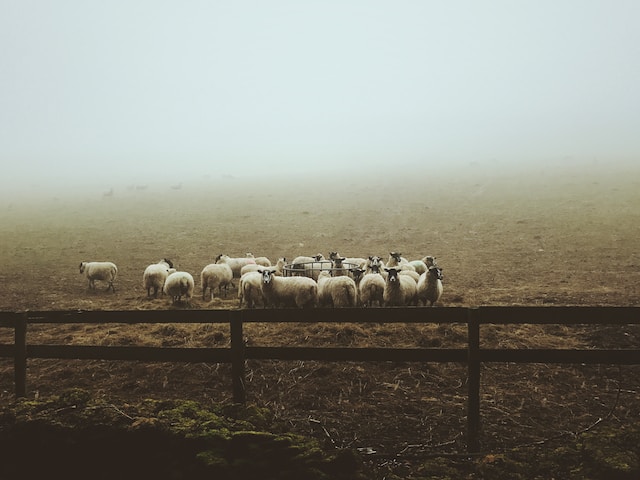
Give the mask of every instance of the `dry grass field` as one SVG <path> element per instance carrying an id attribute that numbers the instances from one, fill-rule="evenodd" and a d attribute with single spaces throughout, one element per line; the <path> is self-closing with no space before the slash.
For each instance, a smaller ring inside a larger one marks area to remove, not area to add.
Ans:
<path id="1" fill-rule="evenodd" d="M 437 307 L 490 305 L 640 305 L 640 167 L 629 166 L 610 172 L 602 163 L 577 169 L 571 166 L 510 171 L 474 165 L 459 173 L 401 172 L 412 174 L 412 180 L 394 179 L 386 171 L 375 177 L 288 179 L 267 182 L 223 178 L 182 185 L 181 190 L 152 184 L 144 192 L 115 187 L 113 197 L 84 192 L 45 198 L 15 198 L 0 204 L 0 311 L 238 308 L 234 291 L 227 298 L 202 301 L 198 273 L 220 253 L 242 257 L 246 251 L 273 259 L 337 251 L 348 256 L 387 255 L 393 249 L 412 259 L 434 254 L 444 272 L 444 293 Z M 342 446 L 375 450 L 371 458 L 379 475 L 408 476 L 423 456 L 465 450 L 466 366 L 451 364 L 375 364 L 251 361 L 248 365 L 248 401 L 268 407 L 294 430 Z M 482 372 L 483 450 L 494 451 L 563 437 L 589 428 L 601 419 L 616 426 L 639 421 L 640 415 L 640 367 L 528 365 L 486 365 Z M 189 398 L 205 403 L 230 401 L 231 389 L 228 365 L 143 364 L 130 362 L 30 360 L 27 380 L 29 397 L 53 394 L 65 387 L 81 387 L 102 396 L 130 401 L 143 398 Z M 467 332 L 463 326 L 413 325 L 280 325 L 276 323 L 245 326 L 247 341 L 254 345 L 297 345 L 461 347 Z M 189 346 L 224 345 L 230 340 L 223 325 L 177 325 L 33 326 L 28 333 L 30 343 Z M 553 326 L 483 328 L 482 345 L 501 347 L 639 347 L 640 329 L 628 327 Z M 196 295 L 189 306 L 172 306 L 167 298 L 149 299 L 142 285 L 143 268 L 165 257 L 196 277 Z M 89 290 L 77 267 L 81 261 L 110 260 L 120 267 L 115 293 Z M 0 358 L 0 402 L 13 401 L 12 361 Z M 0 340 L 10 341 L 10 333 L 0 331 Z"/>

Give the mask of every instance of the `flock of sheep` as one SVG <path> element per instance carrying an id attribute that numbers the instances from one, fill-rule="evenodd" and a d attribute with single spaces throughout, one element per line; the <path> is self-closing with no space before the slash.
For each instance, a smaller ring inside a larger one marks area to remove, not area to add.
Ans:
<path id="1" fill-rule="evenodd" d="M 240 307 L 296 307 L 301 308 L 330 307 L 435 305 L 443 293 L 442 272 L 434 256 L 426 256 L 421 259 L 409 261 L 397 252 L 391 252 L 386 263 L 379 256 L 359 257 L 344 257 L 336 252 L 331 252 L 327 260 L 321 253 L 310 257 L 299 256 L 288 264 L 283 256 L 273 265 L 268 258 L 247 253 L 245 257 L 230 257 L 224 254 L 218 256 L 213 263 L 205 266 L 200 274 L 203 301 L 208 295 L 213 301 L 216 291 L 219 296 L 227 296 L 229 286 L 236 288 L 234 280 L 238 280 L 237 293 Z M 147 291 L 147 297 L 157 297 L 159 292 L 171 298 L 172 303 L 189 300 L 194 296 L 195 280 L 189 272 L 176 270 L 172 262 L 166 258 L 148 266 L 143 273 L 143 286 Z M 95 289 L 96 280 L 107 282 L 107 290 L 115 291 L 113 283 L 117 276 L 117 266 L 111 262 L 81 262 L 80 273 L 85 275 L 88 280 L 90 289 Z"/>

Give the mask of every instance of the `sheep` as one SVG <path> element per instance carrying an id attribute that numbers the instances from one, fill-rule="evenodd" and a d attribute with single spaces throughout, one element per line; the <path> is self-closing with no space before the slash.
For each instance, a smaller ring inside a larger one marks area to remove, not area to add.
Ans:
<path id="1" fill-rule="evenodd" d="M 227 291 L 228 285 L 232 283 L 233 277 L 233 272 L 228 263 L 213 263 L 205 266 L 201 272 L 202 299 L 205 300 L 206 291 L 208 287 L 210 291 L 210 299 L 214 300 L 214 292 L 216 288 L 218 288 L 218 292 L 220 295 L 222 291 L 222 287 L 225 287 L 225 298 Z"/>
<path id="2" fill-rule="evenodd" d="M 294 258 L 291 264 L 293 275 L 299 275 L 312 276 L 313 264 L 317 262 L 321 262 L 325 260 L 324 254 L 319 253 L 314 256 L 298 256 Z"/>
<path id="3" fill-rule="evenodd" d="M 417 298 L 419 303 L 422 302 L 426 306 L 428 301 L 431 307 L 439 300 L 443 292 L 443 286 L 442 281 L 443 277 L 441 268 L 437 266 L 433 265 L 427 271 L 421 275 L 417 285 Z"/>
<path id="4" fill-rule="evenodd" d="M 153 289 L 153 297 L 156 298 L 159 290 L 162 294 L 162 291 L 165 281 L 169 273 L 169 270 L 173 268 L 173 264 L 170 260 L 166 258 L 156 263 L 147 266 L 143 274 L 143 286 L 147 291 L 147 296 L 151 297 L 151 289 Z"/>
<path id="5" fill-rule="evenodd" d="M 423 257 L 422 259 L 409 261 L 409 264 L 413 266 L 418 274 L 422 274 L 426 272 L 430 266 L 436 266 L 436 258 L 432 256 L 428 255 Z"/>
<path id="6" fill-rule="evenodd" d="M 271 262 L 267 257 L 263 256 L 259 257 L 253 257 L 255 256 L 251 253 L 247 253 L 246 256 L 250 258 L 254 258 L 255 264 L 260 265 L 266 267 L 272 266 Z"/>
<path id="7" fill-rule="evenodd" d="M 409 276 L 399 274 L 400 270 L 394 267 L 390 268 L 385 267 L 385 271 L 388 273 L 383 294 L 383 301 L 385 306 L 398 306 L 415 305 L 417 301 L 417 286 L 415 281 Z"/>
<path id="8" fill-rule="evenodd" d="M 411 270 L 402 268 L 399 272 L 399 275 L 407 276 L 411 278 L 417 283 L 419 279 L 420 275 L 415 270 Z"/>
<path id="9" fill-rule="evenodd" d="M 165 281 L 163 289 L 164 294 L 170 296 L 173 304 L 174 304 L 181 300 L 184 295 L 188 302 L 192 297 L 194 292 L 195 284 L 193 277 L 190 273 L 183 271 L 175 271 L 168 275 Z"/>
<path id="10" fill-rule="evenodd" d="M 352 278 L 343 275 L 332 277 L 328 271 L 323 271 L 319 273 L 317 284 L 318 284 L 318 302 L 320 306 L 327 306 L 339 308 L 344 307 L 357 307 L 357 287 L 355 282 Z"/>
<path id="11" fill-rule="evenodd" d="M 427 267 L 426 263 L 422 260 L 411 260 L 413 261 L 409 261 L 409 265 L 410 265 L 414 268 L 415 272 L 419 275 L 427 271 Z"/>
<path id="12" fill-rule="evenodd" d="M 360 257 L 345 257 L 342 259 L 343 263 L 348 264 L 350 268 L 365 268 L 366 262 L 367 264 L 367 259 Z M 342 256 L 337 252 L 330 252 L 329 259 L 334 260 Z"/>
<path id="13" fill-rule="evenodd" d="M 223 263 L 227 263 L 230 267 L 233 273 L 233 278 L 241 278 L 241 271 L 242 267 L 248 264 L 256 264 L 255 260 L 250 253 L 246 255 L 251 255 L 251 257 L 248 256 L 244 257 L 230 257 L 226 254 L 222 254 L 217 256 L 214 263 L 220 264 Z"/>
<path id="14" fill-rule="evenodd" d="M 385 266 L 384 262 L 382 261 L 381 257 L 377 256 L 369 256 L 364 267 L 365 271 L 365 274 L 374 273 L 380 273 Z"/>
<path id="15" fill-rule="evenodd" d="M 266 304 L 276 307 L 281 306 L 291 306 L 301 308 L 315 307 L 318 302 L 318 284 L 312 279 L 307 277 L 295 276 L 291 277 L 277 276 L 270 270 L 264 269 L 258 271 L 262 277 L 262 289 Z"/>
<path id="16" fill-rule="evenodd" d="M 429 256 L 422 257 L 422 261 L 426 264 L 427 268 L 428 268 L 432 266 L 437 266 L 436 257 L 427 255 Z"/>
<path id="17" fill-rule="evenodd" d="M 79 273 L 85 275 L 88 280 L 89 288 L 95 290 L 96 286 L 94 281 L 98 280 L 108 282 L 107 291 L 110 289 L 115 293 L 115 289 L 113 283 L 117 276 L 118 270 L 116 265 L 111 262 L 86 262 L 82 261 L 79 266 Z"/>
<path id="18" fill-rule="evenodd" d="M 262 274 L 257 271 L 251 271 L 242 275 L 239 283 L 238 292 L 239 307 L 242 308 L 243 304 L 246 304 L 248 308 L 255 308 L 258 302 L 263 306 L 267 306 L 266 305 L 262 289 Z"/>
<path id="19" fill-rule="evenodd" d="M 385 280 L 380 273 L 367 273 L 361 277 L 358 287 L 359 293 L 359 300 L 362 305 L 366 307 L 371 307 L 375 303 L 379 306 L 384 306 L 384 298 Z"/>
<path id="20" fill-rule="evenodd" d="M 409 263 L 407 259 L 401 256 L 403 255 L 399 252 L 391 251 L 388 260 L 385 266 L 390 268 L 400 266 Z"/>
<path id="21" fill-rule="evenodd" d="M 255 272 L 259 270 L 265 268 L 272 269 L 276 275 L 281 276 L 284 274 L 284 267 L 286 264 L 286 257 L 280 257 L 275 265 L 269 265 L 267 266 L 256 263 L 257 264 L 248 264 L 242 267 L 241 272 L 241 278 L 247 273 L 251 272 Z"/>
<path id="22" fill-rule="evenodd" d="M 334 277 L 347 275 L 347 270 L 344 266 L 345 257 L 335 256 L 331 261 L 332 263 L 331 267 L 332 267 L 331 273 Z"/>

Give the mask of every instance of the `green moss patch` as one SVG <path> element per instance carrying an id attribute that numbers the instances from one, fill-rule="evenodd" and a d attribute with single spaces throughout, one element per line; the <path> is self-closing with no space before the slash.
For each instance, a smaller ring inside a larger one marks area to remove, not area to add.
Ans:
<path id="1" fill-rule="evenodd" d="M 18 401 L 0 410 L 0 451 L 4 454 L 0 466 L 0 478 L 128 479 L 152 478 L 156 480 L 201 479 L 363 479 L 362 464 L 356 454 L 350 451 L 325 451 L 313 440 L 289 433 L 272 424 L 269 411 L 252 406 L 228 405 L 213 407 L 204 407 L 193 401 L 166 401 L 148 400 L 135 405 L 129 404 L 120 405 L 93 399 L 85 391 L 74 389 L 57 397 L 35 401 Z"/>

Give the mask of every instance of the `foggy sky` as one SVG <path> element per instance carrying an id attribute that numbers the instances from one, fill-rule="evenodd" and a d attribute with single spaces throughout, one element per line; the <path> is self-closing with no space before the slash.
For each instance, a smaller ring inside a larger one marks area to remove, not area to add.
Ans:
<path id="1" fill-rule="evenodd" d="M 412 171 L 414 167 L 454 165 L 491 160 L 505 165 L 537 161 L 638 159 L 640 152 L 640 28 L 640 3 L 635 0 L 495 1 L 385 1 L 363 0 L 329 1 L 180 1 L 0 0 L 0 149 L 3 191 L 24 186 L 131 183 L 168 179 L 253 175 L 265 169 L 271 174 L 302 172 L 325 173 L 347 168 Z"/>

